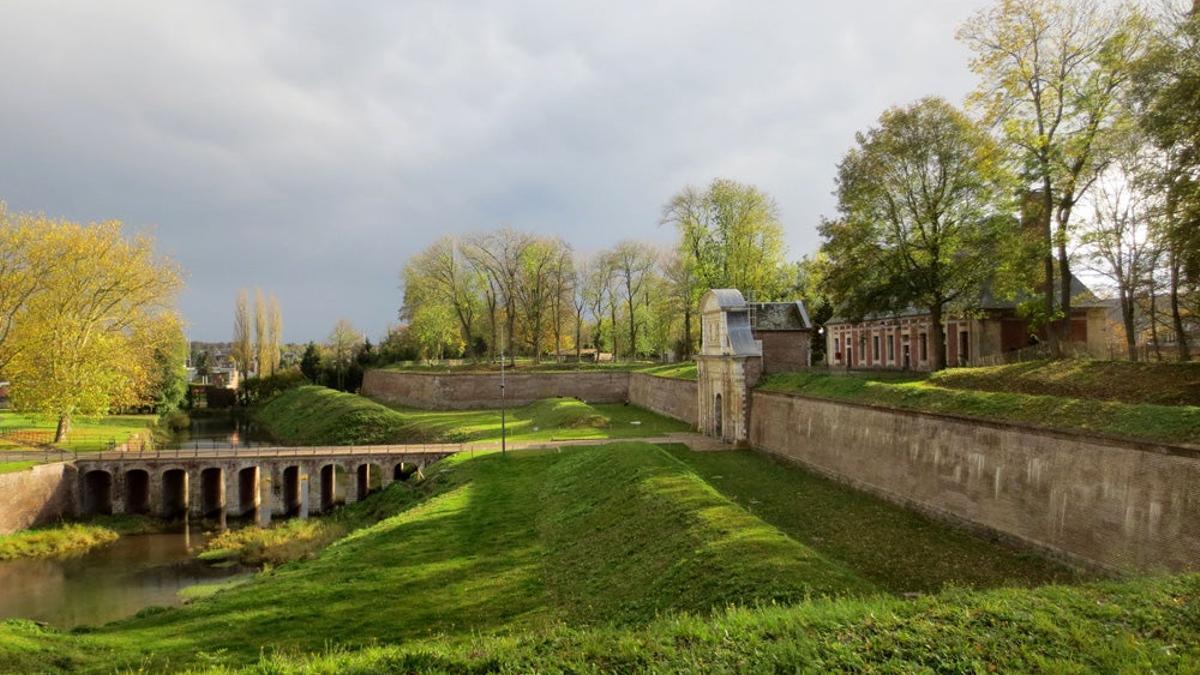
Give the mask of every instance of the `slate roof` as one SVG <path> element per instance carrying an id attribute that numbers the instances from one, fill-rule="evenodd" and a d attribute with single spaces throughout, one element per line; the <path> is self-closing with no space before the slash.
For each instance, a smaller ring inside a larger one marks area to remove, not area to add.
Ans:
<path id="1" fill-rule="evenodd" d="M 758 331 L 789 331 L 812 330 L 812 323 L 802 301 L 797 300 L 792 302 L 778 302 L 748 303 L 754 311 L 754 329 Z"/>

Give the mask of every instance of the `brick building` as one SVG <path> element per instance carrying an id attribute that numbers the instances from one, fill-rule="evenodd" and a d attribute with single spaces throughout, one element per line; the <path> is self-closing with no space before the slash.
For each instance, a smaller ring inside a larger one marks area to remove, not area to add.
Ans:
<path id="1" fill-rule="evenodd" d="M 931 335 L 931 317 L 927 311 L 915 309 L 887 314 L 874 314 L 857 323 L 836 316 L 826 323 L 826 345 L 827 363 L 832 367 L 865 369 L 932 370 L 932 351 L 928 342 Z M 947 366 L 977 365 L 982 361 L 1003 360 L 1004 355 L 1038 344 L 1044 340 L 1044 331 L 1034 331 L 1029 320 L 1018 315 L 1016 301 L 997 300 L 986 291 L 972 316 L 950 316 L 944 319 Z M 1110 302 L 1100 300 L 1078 279 L 1072 278 L 1072 308 L 1068 341 L 1077 348 L 1100 359 L 1108 356 L 1108 314 Z"/>

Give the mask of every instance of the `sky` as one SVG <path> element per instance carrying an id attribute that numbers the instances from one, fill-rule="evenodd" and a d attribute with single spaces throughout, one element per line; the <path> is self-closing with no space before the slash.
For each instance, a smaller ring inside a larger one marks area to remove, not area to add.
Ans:
<path id="1" fill-rule="evenodd" d="M 953 38 L 957 26 L 983 4 L 974 0 L 567 2 L 431 1 L 379 2 L 70 2 L 6 0 L 0 8 L 0 198 L 11 209 L 86 222 L 119 219 L 133 231 L 148 231 L 187 272 L 180 305 L 192 340 L 229 340 L 237 289 L 259 287 L 280 297 L 287 341 L 322 340 L 342 317 L 375 339 L 396 321 L 402 295 L 399 274 L 406 258 L 444 234 L 467 234 L 506 226 L 563 238 L 585 255 L 631 237 L 669 246 L 675 232 L 658 224 L 663 204 L 679 189 L 723 177 L 754 184 L 777 199 L 792 259 L 816 250 L 818 219 L 835 212 L 833 171 L 859 130 L 869 128 L 887 107 L 938 94 L 959 105 L 974 83 L 967 49 Z"/>

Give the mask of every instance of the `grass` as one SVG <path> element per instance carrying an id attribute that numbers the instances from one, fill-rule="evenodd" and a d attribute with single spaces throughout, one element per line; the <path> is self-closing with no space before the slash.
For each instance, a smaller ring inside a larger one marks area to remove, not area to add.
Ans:
<path id="1" fill-rule="evenodd" d="M 930 381 L 940 387 L 958 389 L 1019 393 L 1142 404 L 1200 406 L 1200 363 L 1107 361 L 1084 359 L 1037 361 L 990 367 L 948 369 L 932 375 Z"/>
<path id="2" fill-rule="evenodd" d="M 80 418 L 72 420 L 72 426 L 67 442 L 54 446 L 68 451 L 83 452 L 101 451 L 108 448 L 110 443 L 125 443 L 134 435 L 150 439 L 158 420 L 155 415 L 112 415 L 99 418 Z M 48 444 L 52 442 L 57 424 L 56 419 L 8 411 L 0 411 L 0 437 L 9 434 L 20 434 L 12 439 L 21 441 L 18 445 Z"/>
<path id="3" fill-rule="evenodd" d="M 798 466 L 752 451 L 693 452 L 681 445 L 671 445 L 668 450 L 733 502 L 821 554 L 841 562 L 856 574 L 892 593 L 936 592 L 948 587 L 985 588 L 1000 586 L 1022 586 L 1081 581 L 1083 574 L 1053 563 L 1037 555 L 999 545 L 969 533 L 945 525 L 820 476 Z"/>
<path id="4" fill-rule="evenodd" d="M 285 391 L 261 407 L 255 416 L 279 442 L 299 445 L 490 441 L 499 440 L 501 433 L 501 414 L 499 410 L 431 411 L 388 407 L 364 397 L 317 386 L 304 386 Z M 650 437 L 689 430 L 686 424 L 636 407 L 622 404 L 586 404 L 577 399 L 548 399 L 510 410 L 507 421 L 509 440 L 521 441 Z"/>
<path id="5" fill-rule="evenodd" d="M 765 391 L 790 393 L 928 412 L 941 413 L 1019 423 L 1038 427 L 1103 434 L 1142 441 L 1194 444 L 1200 437 L 1200 407 L 1109 401 L 1015 392 L 983 391 L 941 386 L 940 375 L 928 379 L 918 376 L 878 376 L 864 374 L 832 375 L 813 373 L 790 373 L 767 376 L 758 389 Z"/>
<path id="6" fill-rule="evenodd" d="M 642 443 L 624 442 L 596 448 L 454 456 L 435 466 L 415 489 L 399 483 L 363 501 L 380 519 L 341 538 L 310 559 L 285 564 L 177 608 L 142 612 L 140 616 L 85 632 L 65 633 L 20 620 L 0 623 L 0 672 L 252 669 L 256 672 L 510 672 L 856 670 L 893 671 L 1180 671 L 1200 667 L 1200 576 L 1185 576 L 1032 588 L 950 589 L 911 600 L 885 591 L 913 586 L 862 573 L 873 563 L 860 557 L 890 518 L 904 523 L 902 511 L 863 495 L 859 504 L 821 486 L 814 477 L 788 472 L 745 497 L 771 471 L 743 452 L 695 456 Z M 906 525 L 881 545 L 911 561 L 920 559 L 930 538 Z M 866 521 L 853 542 L 790 523 L 810 509 L 846 531 Z M 959 566 L 988 566 L 1007 551 L 984 542 L 959 557 Z M 1029 576 L 1002 574 L 978 584 L 1040 583 L 1048 577 L 1029 566 Z M 929 587 L 947 577 L 946 566 L 937 563 L 912 570 Z M 800 508 L 788 506 L 801 490 L 809 492 Z"/>
<path id="7" fill-rule="evenodd" d="M 38 464 L 36 461 L 12 461 L 10 462 L 0 462 L 0 474 L 11 473 L 27 470 Z"/>
<path id="8" fill-rule="evenodd" d="M 698 379 L 697 365 L 695 361 L 687 361 L 678 363 L 658 365 L 639 369 L 638 372 L 664 377 L 678 379 L 690 380 L 694 381 Z"/>
<path id="9" fill-rule="evenodd" d="M 514 366 L 506 366 L 506 372 L 528 372 L 553 373 L 581 372 L 641 372 L 666 377 L 693 380 L 697 378 L 696 365 L 694 361 L 665 364 L 654 362 L 582 363 L 560 363 L 551 361 L 536 364 L 531 361 L 520 361 Z M 455 365 L 433 365 L 429 366 L 405 364 L 392 364 L 382 369 L 393 372 L 424 373 L 446 373 L 465 374 L 498 373 L 500 369 L 498 364 L 487 362 Z"/>
<path id="10" fill-rule="evenodd" d="M 43 528 L 36 528 L 7 535 L 0 536 L 0 561 L 8 560 L 38 558 L 63 558 L 81 555 L 95 548 L 115 541 L 120 536 L 117 532 L 104 526 L 88 524 L 72 523 Z"/>
<path id="11" fill-rule="evenodd" d="M 0 561 L 20 559 L 45 558 L 66 558 L 78 556 L 116 540 L 121 535 L 159 531 L 162 522 L 143 516 L 123 515 L 91 517 L 87 522 L 67 522 L 34 528 L 7 535 L 0 535 Z"/>

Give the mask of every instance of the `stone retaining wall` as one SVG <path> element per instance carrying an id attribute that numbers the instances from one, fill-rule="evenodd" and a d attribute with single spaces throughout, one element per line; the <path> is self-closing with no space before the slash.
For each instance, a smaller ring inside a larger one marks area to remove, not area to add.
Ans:
<path id="1" fill-rule="evenodd" d="M 470 374 L 419 373 L 370 370 L 365 374 L 362 389 L 364 395 L 388 403 L 426 409 L 469 409 L 500 407 L 500 377 L 499 373 Z M 525 373 L 507 373 L 505 377 L 507 404 L 516 406 L 551 397 L 573 397 L 592 403 L 625 402 L 629 396 L 629 372 Z"/>
<path id="2" fill-rule="evenodd" d="M 628 401 L 632 404 L 675 419 L 683 421 L 694 427 L 698 424 L 697 405 L 697 381 L 662 377 L 641 373 L 631 373 L 629 381 Z"/>
<path id="3" fill-rule="evenodd" d="M 1117 571 L 1200 570 L 1200 450 L 1113 440 L 1005 424 L 770 393 L 754 393 L 750 440 L 755 448 L 796 461 L 815 470 L 908 507 L 995 533 L 1080 563 Z"/>
<path id="4" fill-rule="evenodd" d="M 33 526 L 43 524 L 73 513 L 74 499 L 75 469 L 69 464 L 61 462 L 34 466 L 30 469 L 0 475 L 0 535 L 9 534 Z"/>

